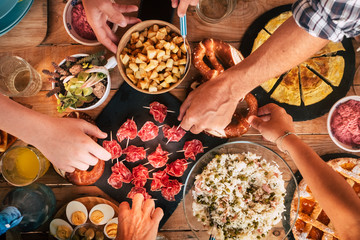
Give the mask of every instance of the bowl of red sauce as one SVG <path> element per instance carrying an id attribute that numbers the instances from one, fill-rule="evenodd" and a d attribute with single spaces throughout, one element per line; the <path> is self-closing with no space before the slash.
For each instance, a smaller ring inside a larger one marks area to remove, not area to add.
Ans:
<path id="1" fill-rule="evenodd" d="M 63 12 L 63 21 L 65 29 L 71 38 L 77 42 L 83 45 L 92 46 L 100 45 L 100 42 L 98 41 L 94 32 L 87 20 L 85 12 L 84 7 L 81 0 L 69 0 L 66 5 Z M 108 22 L 109 27 L 111 28 L 113 32 L 116 32 L 118 25 Z"/>
<path id="2" fill-rule="evenodd" d="M 347 96 L 337 101 L 332 107 L 329 113 L 327 121 L 327 128 L 330 136 L 334 143 L 339 147 L 347 151 L 354 152 L 360 152 L 360 96 Z"/>

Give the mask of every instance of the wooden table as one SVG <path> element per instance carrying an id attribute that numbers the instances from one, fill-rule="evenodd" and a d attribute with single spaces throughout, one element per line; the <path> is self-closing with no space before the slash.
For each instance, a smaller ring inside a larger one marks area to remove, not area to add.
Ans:
<path id="1" fill-rule="evenodd" d="M 50 0 L 48 4 L 48 27 L 47 36 L 40 45 L 29 48 L 18 50 L 0 47 L 0 55 L 18 55 L 25 59 L 40 72 L 44 69 L 52 69 L 51 62 L 59 62 L 68 55 L 79 53 L 88 53 L 96 51 L 104 47 L 88 47 L 77 44 L 67 35 L 62 22 L 62 13 L 66 0 Z M 232 15 L 218 24 L 211 25 L 203 22 L 197 16 L 194 8 L 189 9 L 187 17 L 188 21 L 188 38 L 192 46 L 205 37 L 219 38 L 228 42 L 238 48 L 243 35 L 250 24 L 263 13 L 277 6 L 292 3 L 292 0 L 238 0 L 238 4 Z M 308 121 L 295 123 L 295 128 L 300 137 L 320 154 L 344 152 L 332 142 L 327 132 L 326 125 L 327 114 L 316 119 Z M 107 195 L 95 186 L 74 186 L 62 178 L 51 168 L 38 182 L 46 184 L 52 188 L 57 198 L 57 209 L 75 198 L 86 196 L 98 196 L 110 199 Z M 42 74 L 43 80 L 42 90 L 36 96 L 27 98 L 13 98 L 18 102 L 30 107 L 35 111 L 54 116 L 63 116 L 56 111 L 56 97 L 46 98 L 45 94 L 52 88 L 46 76 Z M 186 222 L 181 203 L 174 213 L 159 233 L 169 239 L 195 239 Z M 274 144 L 264 141 L 257 131 L 251 130 L 239 139 L 248 140 L 263 144 L 279 153 L 289 164 L 293 171 L 298 171 L 292 160 L 277 149 Z M 109 97 L 106 102 L 96 109 L 88 112 L 92 117 L 96 117 L 109 101 L 123 81 L 116 68 L 112 73 L 112 89 Z M 181 100 L 185 99 L 185 89 L 193 79 L 198 76 L 197 71 L 192 67 L 185 81 L 171 93 Z M 48 224 L 34 232 L 23 234 L 23 239 L 47 239 Z M 0 183 L 0 200 L 12 187 L 2 177 Z M 356 79 L 348 94 L 353 95 L 356 88 L 360 94 L 360 79 Z M 139 0 L 122 1 L 131 4 L 138 4 Z M 174 17 L 174 24 L 179 27 L 179 19 Z M 120 37 L 126 29 L 122 29 L 118 31 Z M 355 42 L 353 47 L 357 48 L 359 44 Z M 356 66 L 360 65 L 358 55 Z"/>

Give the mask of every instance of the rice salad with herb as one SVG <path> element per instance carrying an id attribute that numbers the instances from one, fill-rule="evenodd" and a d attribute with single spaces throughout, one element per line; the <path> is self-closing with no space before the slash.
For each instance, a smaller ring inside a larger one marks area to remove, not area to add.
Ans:
<path id="1" fill-rule="evenodd" d="M 195 190 L 192 191 L 194 201 L 192 205 L 193 209 L 193 215 L 208 228 L 210 233 L 216 226 L 216 239 L 260 239 L 266 236 L 269 230 L 281 220 L 281 213 L 285 210 L 284 201 L 285 192 L 284 181 L 280 172 L 277 166 L 272 165 L 265 160 L 255 154 L 249 152 L 240 154 L 223 154 L 215 156 L 204 169 L 202 173 L 196 176 L 195 185 Z"/>

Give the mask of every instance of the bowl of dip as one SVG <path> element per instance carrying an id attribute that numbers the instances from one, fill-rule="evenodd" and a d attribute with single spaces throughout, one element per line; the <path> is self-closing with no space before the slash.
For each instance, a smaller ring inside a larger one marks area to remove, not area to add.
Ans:
<path id="1" fill-rule="evenodd" d="M 329 113 L 327 121 L 327 127 L 330 137 L 335 144 L 339 147 L 347 151 L 354 152 L 360 152 L 360 96 L 347 96 L 337 101 L 332 107 Z"/>
<path id="2" fill-rule="evenodd" d="M 87 21 L 84 8 L 81 0 L 69 0 L 66 5 L 63 12 L 63 22 L 65 29 L 70 37 L 77 42 L 83 45 L 92 46 L 100 45 L 100 43 L 97 39 L 95 34 L 93 30 Z M 116 31 L 119 25 L 108 22 L 109 27 L 111 28 L 113 32 L 117 32 Z"/>

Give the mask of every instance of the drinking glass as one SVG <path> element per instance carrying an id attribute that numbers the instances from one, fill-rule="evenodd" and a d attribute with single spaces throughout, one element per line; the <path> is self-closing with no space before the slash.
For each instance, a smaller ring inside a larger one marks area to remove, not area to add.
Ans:
<path id="1" fill-rule="evenodd" d="M 199 17 L 204 21 L 210 23 L 217 23 L 219 22 L 228 16 L 232 13 L 236 6 L 237 0 L 199 0 L 199 2 L 196 8 L 196 11 Z"/>
<path id="2" fill-rule="evenodd" d="M 17 56 L 0 56 L 0 93 L 12 97 L 24 97 L 33 96 L 37 94 L 40 90 L 42 86 L 42 82 L 40 74 L 25 60 Z"/>
<path id="3" fill-rule="evenodd" d="M 6 181 L 15 186 L 24 186 L 28 185 L 32 183 L 45 174 L 49 167 L 50 163 L 40 151 L 34 147 L 25 145 L 24 146 L 19 145 L 10 147 L 2 156 L 0 165 L 3 177 Z"/>

